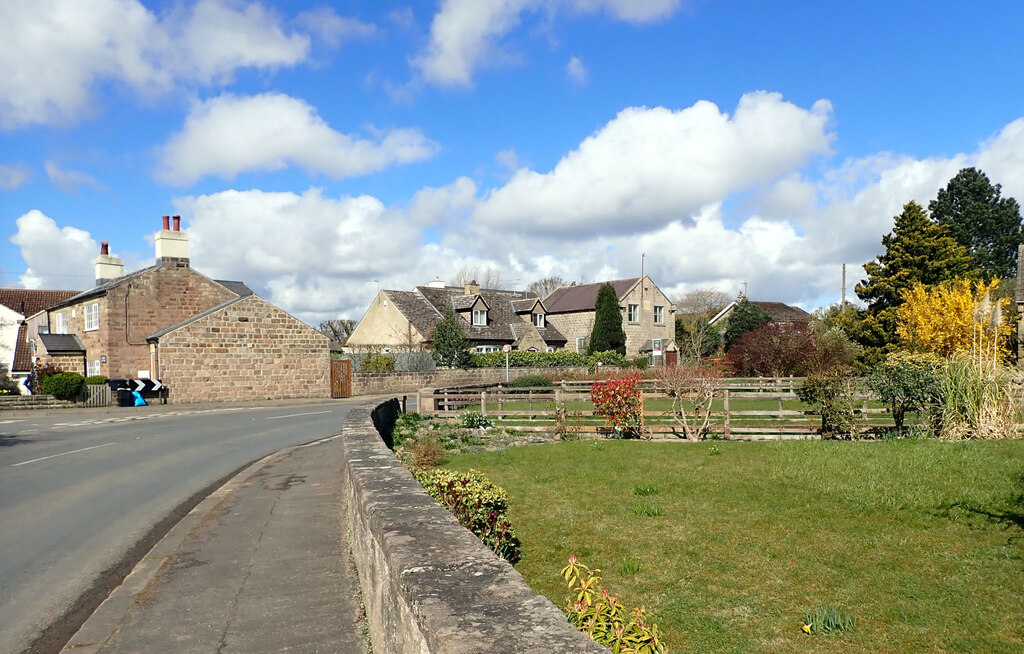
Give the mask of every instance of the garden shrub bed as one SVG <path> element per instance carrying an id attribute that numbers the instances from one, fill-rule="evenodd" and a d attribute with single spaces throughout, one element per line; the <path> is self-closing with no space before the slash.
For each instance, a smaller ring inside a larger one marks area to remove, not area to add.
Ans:
<path id="1" fill-rule="evenodd" d="M 671 652 L 898 652 L 919 651 L 1014 652 L 1024 650 L 1024 615 L 1019 608 L 1024 586 L 1024 442 L 1018 440 L 958 442 L 908 439 L 866 443 L 833 442 L 709 443 L 575 442 L 454 455 L 447 466 L 460 470 L 477 469 L 509 493 L 509 517 L 523 543 L 523 560 L 516 566 L 533 588 L 563 606 L 567 590 L 559 572 L 572 554 L 603 570 L 602 575 L 627 604 L 650 609 Z M 844 630 L 804 632 L 805 618 L 822 614 L 823 607 L 851 620 Z"/>

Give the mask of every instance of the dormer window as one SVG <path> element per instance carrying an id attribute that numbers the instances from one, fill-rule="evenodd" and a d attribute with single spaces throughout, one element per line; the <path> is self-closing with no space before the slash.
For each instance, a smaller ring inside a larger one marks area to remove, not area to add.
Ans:
<path id="1" fill-rule="evenodd" d="M 538 314 L 534 314 L 534 323 L 537 328 L 543 329 L 545 326 L 545 315 L 541 313 L 536 313 Z"/>
<path id="2" fill-rule="evenodd" d="M 485 310 L 474 309 L 472 312 L 472 326 L 486 326 L 487 322 L 487 311 Z"/>

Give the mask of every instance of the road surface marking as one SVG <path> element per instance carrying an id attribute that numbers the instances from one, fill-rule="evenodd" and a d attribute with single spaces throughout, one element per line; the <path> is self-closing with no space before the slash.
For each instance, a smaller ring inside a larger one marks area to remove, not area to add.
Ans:
<path id="1" fill-rule="evenodd" d="M 265 418 L 267 420 L 280 419 L 284 418 L 304 416 L 322 414 L 329 413 L 333 413 L 333 410 L 328 410 L 324 411 L 321 411 L 304 413 L 284 415 Z"/>
<path id="2" fill-rule="evenodd" d="M 10 424 L 25 421 L 22 419 L 7 419 L 9 420 L 4 420 L 0 421 L 0 424 Z"/>
<path id="3" fill-rule="evenodd" d="M 41 461 L 66 455 L 100 448 L 116 444 L 113 442 L 70 451 L 58 454 L 41 457 L 10 465 L 11 467 L 15 467 Z"/>

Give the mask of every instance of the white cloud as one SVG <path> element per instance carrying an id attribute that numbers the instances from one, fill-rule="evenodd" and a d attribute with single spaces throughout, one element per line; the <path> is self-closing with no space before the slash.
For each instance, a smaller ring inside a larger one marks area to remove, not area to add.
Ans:
<path id="1" fill-rule="evenodd" d="M 31 179 L 31 171 L 25 164 L 0 164 L 0 189 L 5 190 L 12 190 L 16 189 Z"/>
<path id="2" fill-rule="evenodd" d="M 293 22 L 308 32 L 316 36 L 329 46 L 335 48 L 345 41 L 368 38 L 374 36 L 377 32 L 376 25 L 352 18 L 338 16 L 333 9 L 325 7 L 303 12 L 297 16 Z"/>
<path id="3" fill-rule="evenodd" d="M 830 136 L 826 128 L 832 111 L 828 101 L 818 101 L 809 111 L 782 100 L 780 95 L 760 92 L 743 95 L 733 117 L 723 113 L 712 103 L 702 101 L 679 112 L 661 108 L 628 108 L 565 157 L 548 174 L 521 168 L 505 186 L 490 193 L 475 212 L 476 222 L 487 227 L 514 228 L 534 234 L 562 235 L 586 232 L 639 233 L 689 216 L 741 189 L 768 183 L 805 163 L 811 157 L 829 152 Z"/>
<path id="4" fill-rule="evenodd" d="M 576 14 L 604 13 L 615 19 L 636 23 L 651 22 L 671 16 L 679 6 L 679 0 L 497 0 L 490 2 L 475 0 L 444 0 L 431 25 L 429 44 L 425 49 L 410 61 L 425 81 L 443 86 L 468 86 L 477 68 L 515 61 L 517 57 L 501 47 L 500 40 L 519 27 L 523 12 L 534 11 L 551 14 L 563 11 Z"/>
<path id="5" fill-rule="evenodd" d="M 98 244 L 86 231 L 68 226 L 60 228 L 54 220 L 37 210 L 31 210 L 16 219 L 17 232 L 9 240 L 20 248 L 21 255 L 27 265 L 27 269 L 20 277 L 20 283 L 26 288 L 67 289 L 85 289 L 94 286 L 92 261 L 99 252 Z"/>
<path id="6" fill-rule="evenodd" d="M 47 160 L 44 165 L 48 178 L 52 184 L 65 193 L 70 194 L 77 194 L 79 188 L 84 186 L 89 187 L 95 190 L 104 190 L 105 187 L 94 177 L 84 172 L 62 168 L 55 162 L 51 160 Z"/>
<path id="7" fill-rule="evenodd" d="M 296 65 L 308 58 L 310 43 L 306 34 L 284 31 L 280 17 L 260 4 L 241 0 L 200 0 L 159 17 L 136 0 L 52 0 L 48 2 L 10 0 L 0 4 L 0 68 L 6 72 L 0 78 L 0 127 L 8 129 L 34 124 L 65 124 L 75 122 L 83 113 L 92 111 L 92 89 L 101 82 L 116 82 L 145 93 L 166 91 L 180 84 L 224 82 L 239 68 L 253 67 L 262 69 Z"/>
<path id="8" fill-rule="evenodd" d="M 570 59 L 566 67 L 566 73 L 571 80 L 578 85 L 585 85 L 588 79 L 588 71 L 580 58 L 576 56 L 570 57 Z"/>
<path id="9" fill-rule="evenodd" d="M 174 135 L 162 149 L 157 177 L 171 184 L 188 185 L 209 174 L 232 180 L 240 172 L 277 170 L 293 165 L 337 179 L 376 172 L 394 164 L 405 164 L 428 158 L 437 152 L 438 146 L 416 129 L 395 129 L 375 135 L 374 139 L 360 138 L 336 132 L 304 101 L 281 94 L 271 93 L 250 97 L 239 97 L 228 94 L 194 105 L 181 132 Z"/>

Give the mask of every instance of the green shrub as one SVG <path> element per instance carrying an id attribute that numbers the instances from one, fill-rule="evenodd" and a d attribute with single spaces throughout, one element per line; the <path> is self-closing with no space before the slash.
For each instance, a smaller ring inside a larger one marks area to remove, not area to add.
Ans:
<path id="1" fill-rule="evenodd" d="M 549 388 L 553 386 L 552 380 L 542 375 L 522 375 L 512 380 L 508 385 L 511 388 L 534 388 L 538 387 Z"/>
<path id="2" fill-rule="evenodd" d="M 43 394 L 51 395 L 60 400 L 68 401 L 77 399 L 81 393 L 85 385 L 85 379 L 81 374 L 73 372 L 58 372 L 47 375 L 42 381 L 41 386 L 41 390 Z"/>
<path id="3" fill-rule="evenodd" d="M 362 370 L 368 372 L 389 372 L 395 370 L 396 360 L 393 356 L 386 354 L 376 354 L 363 361 Z"/>
<path id="4" fill-rule="evenodd" d="M 433 470 L 413 469 L 413 475 L 432 497 L 449 509 L 462 525 L 474 533 L 484 544 L 498 555 L 514 564 L 521 559 L 520 542 L 507 518 L 508 496 L 505 490 L 495 485 L 478 471 L 472 470 L 465 473 L 447 470 Z"/>
<path id="5" fill-rule="evenodd" d="M 603 365 L 618 366 L 622 367 L 627 365 L 629 360 L 624 356 L 613 350 L 597 352 L 590 355 L 587 360 L 587 364 L 589 372 L 594 372 L 599 364 Z"/>
<path id="6" fill-rule="evenodd" d="M 466 428 L 487 428 L 493 426 L 493 421 L 479 413 L 472 412 L 462 415 L 461 425 Z"/>
<path id="7" fill-rule="evenodd" d="M 821 418 L 820 431 L 822 438 L 853 438 L 857 430 L 854 400 L 854 380 L 841 372 L 829 372 L 809 376 L 800 388 L 795 391 L 800 401 L 814 406 Z"/>
<path id="8" fill-rule="evenodd" d="M 104 375 L 94 375 L 85 378 L 85 385 L 101 385 L 106 383 L 108 378 Z"/>
<path id="9" fill-rule="evenodd" d="M 641 354 L 631 359 L 628 362 L 629 367 L 639 370 L 647 370 L 650 366 L 650 361 L 648 355 L 644 354 Z"/>
<path id="10" fill-rule="evenodd" d="M 662 654 L 667 650 L 661 641 L 657 625 L 650 621 L 650 617 L 644 607 L 629 609 L 605 589 L 598 588 L 602 579 L 594 574 L 600 570 L 593 570 L 578 561 L 574 554 L 569 559 L 569 565 L 562 569 L 561 575 L 567 582 L 569 595 L 566 599 L 565 610 L 569 622 L 593 640 L 608 647 L 613 652 L 642 652 L 646 654 Z M 627 566 L 631 571 L 634 566 Z M 634 567 L 639 571 L 639 564 Z"/>
<path id="11" fill-rule="evenodd" d="M 509 367 L 569 367 L 586 365 L 587 359 L 583 354 L 572 351 L 543 352 L 515 350 L 509 353 Z M 505 354 L 501 351 L 473 355 L 470 360 L 469 366 L 478 368 L 505 367 Z"/>

